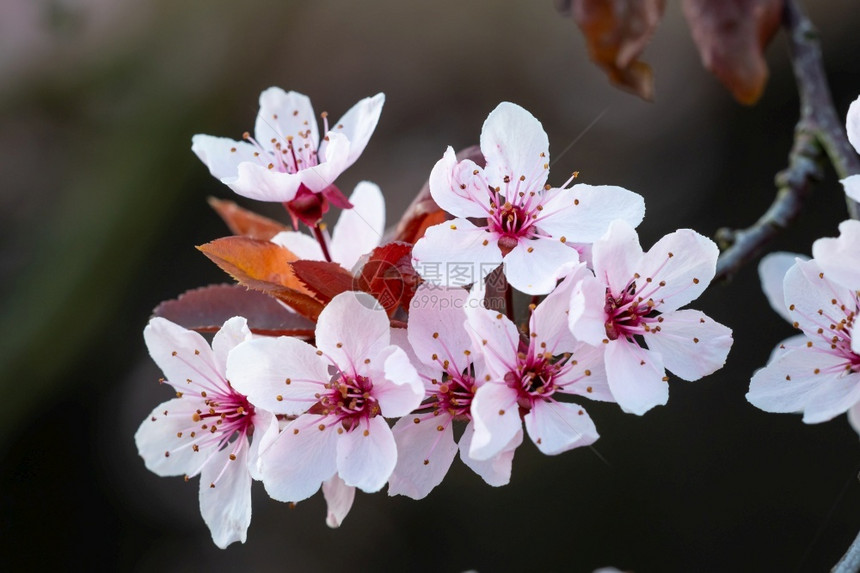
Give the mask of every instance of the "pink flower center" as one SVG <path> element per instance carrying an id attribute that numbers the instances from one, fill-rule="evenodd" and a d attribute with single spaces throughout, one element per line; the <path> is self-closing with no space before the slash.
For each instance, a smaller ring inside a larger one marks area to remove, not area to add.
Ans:
<path id="1" fill-rule="evenodd" d="M 636 296 L 636 285 L 633 281 L 620 295 L 613 295 L 609 289 L 606 290 L 606 300 L 604 310 L 606 319 L 605 328 L 608 339 L 615 340 L 621 337 L 631 338 L 649 331 L 653 322 L 663 320 L 655 315 L 653 299 L 644 300 L 641 296 Z M 654 329 L 660 329 L 657 325 Z"/>
<path id="2" fill-rule="evenodd" d="M 444 412 L 456 419 L 465 420 L 471 420 L 470 407 L 477 387 L 474 377 L 468 373 L 459 373 L 448 371 L 443 376 L 442 382 L 433 382 L 438 385 L 430 393 L 434 401 L 429 404 L 437 412 Z"/>
<path id="3" fill-rule="evenodd" d="M 332 416 L 348 431 L 358 426 L 360 422 L 377 416 L 381 411 L 378 402 L 372 395 L 373 384 L 371 380 L 362 376 L 352 376 L 344 374 L 338 379 L 326 385 L 328 392 L 322 396 L 318 404 L 311 410 L 316 413 Z"/>
<path id="4" fill-rule="evenodd" d="M 280 139 L 272 138 L 265 147 L 247 132 L 243 133 L 243 138 L 255 146 L 254 156 L 260 164 L 268 169 L 276 172 L 293 174 L 303 169 L 315 166 L 320 163 L 318 151 L 311 138 L 311 129 L 298 132 L 298 137 L 289 135 Z"/>
<path id="5" fill-rule="evenodd" d="M 526 353 L 519 353 L 515 370 L 508 372 L 504 378 L 507 385 L 518 392 L 518 402 L 521 407 L 530 408 L 536 400 L 548 398 L 559 389 L 556 382 L 564 367 L 560 361 L 554 361 L 550 355 L 530 351 Z"/>

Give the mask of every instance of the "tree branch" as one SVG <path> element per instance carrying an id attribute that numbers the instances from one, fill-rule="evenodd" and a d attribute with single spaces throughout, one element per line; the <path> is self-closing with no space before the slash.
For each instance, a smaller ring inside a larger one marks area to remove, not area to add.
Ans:
<path id="1" fill-rule="evenodd" d="M 758 254 L 761 249 L 783 229 L 787 228 L 800 212 L 804 200 L 810 193 L 815 182 L 822 179 L 822 164 L 826 156 L 840 179 L 860 172 L 860 159 L 848 141 L 841 121 L 837 116 L 825 75 L 817 32 L 797 0 L 784 0 L 783 26 L 788 34 L 791 58 L 800 98 L 800 118 L 795 128 L 795 139 L 789 157 L 789 166 L 777 175 L 775 182 L 778 189 L 775 200 L 765 213 L 750 228 L 738 230 L 723 228 L 718 231 L 717 238 L 723 251 L 718 260 L 716 278 L 725 278 L 733 274 Z M 846 197 L 849 215 L 853 218 L 860 218 L 860 206 Z"/>

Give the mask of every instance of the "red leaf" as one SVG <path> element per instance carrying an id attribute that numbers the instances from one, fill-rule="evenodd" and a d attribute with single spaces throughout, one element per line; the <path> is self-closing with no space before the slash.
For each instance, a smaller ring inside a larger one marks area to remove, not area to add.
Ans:
<path id="1" fill-rule="evenodd" d="M 356 284 L 359 289 L 374 296 L 391 316 L 398 307 L 402 307 L 408 311 L 408 307 L 417 286 L 421 281 L 411 264 L 412 245 L 407 243 L 393 242 L 376 248 L 371 253 L 356 278 Z"/>
<path id="2" fill-rule="evenodd" d="M 257 239 L 268 240 L 281 232 L 289 229 L 278 222 L 245 209 L 230 201 L 210 197 L 208 201 L 210 205 L 224 221 L 234 234 Z"/>
<path id="3" fill-rule="evenodd" d="M 289 310 L 268 295 L 237 285 L 220 284 L 203 287 L 185 292 L 176 299 L 164 301 L 154 309 L 153 315 L 165 318 L 186 328 L 202 332 L 217 332 L 227 319 L 236 316 L 245 317 L 252 332 L 272 336 L 285 335 L 309 337 L 314 336 L 314 324 L 305 318 Z"/>
<path id="4" fill-rule="evenodd" d="M 664 10 L 665 0 L 564 0 L 558 4 L 562 12 L 571 15 L 584 34 L 591 59 L 605 71 L 613 84 L 636 94 L 646 100 L 652 100 L 654 91 L 651 67 L 637 59 L 646 47 L 658 25 Z"/>
<path id="5" fill-rule="evenodd" d="M 780 27 L 784 0 L 683 0 L 682 6 L 705 68 L 714 74 L 729 90 L 738 102 L 748 105 L 756 103 L 760 97 L 767 81 L 768 71 L 763 51 Z"/>
<path id="6" fill-rule="evenodd" d="M 312 320 L 316 319 L 323 306 L 294 274 L 290 263 L 297 260 L 297 256 L 282 246 L 263 240 L 235 236 L 222 238 L 197 247 L 201 251 L 221 268 L 244 286 L 266 293 L 279 299 L 304 316 Z"/>
<path id="7" fill-rule="evenodd" d="M 356 289 L 353 275 L 336 263 L 320 261 L 298 260 L 290 264 L 295 275 L 303 284 L 317 299 L 327 303 L 339 293 Z"/>
<path id="8" fill-rule="evenodd" d="M 435 202 L 430 195 L 429 182 L 427 182 L 406 210 L 398 223 L 393 237 L 394 241 L 413 244 L 424 235 L 428 227 L 438 224 L 446 220 L 447 214 Z M 458 162 L 469 158 L 482 168 L 485 164 L 485 160 L 478 146 L 471 146 L 457 153 Z"/>

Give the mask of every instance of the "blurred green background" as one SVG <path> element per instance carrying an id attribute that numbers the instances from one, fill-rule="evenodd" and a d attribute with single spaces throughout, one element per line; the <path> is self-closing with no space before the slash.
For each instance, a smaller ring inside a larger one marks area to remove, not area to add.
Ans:
<path id="1" fill-rule="evenodd" d="M 637 571 L 822 571 L 834 564 L 860 528 L 860 442 L 843 417 L 817 426 L 804 426 L 798 416 L 765 414 L 745 403 L 749 377 L 791 328 L 767 307 L 753 264 L 728 283 L 714 285 L 694 306 L 735 329 L 735 344 L 724 371 L 691 385 L 673 378 L 669 404 L 640 418 L 623 414 L 614 405 L 585 403 L 602 436 L 594 447 L 546 458 L 527 442 L 516 455 L 511 486 L 492 489 L 457 461 L 443 484 L 422 501 L 358 493 L 353 511 L 339 531 L 326 528 L 321 495 L 292 508 L 270 500 L 256 483 L 249 542 L 221 551 L 212 544 L 197 507 L 197 484 L 151 475 L 137 456 L 132 433 L 154 405 L 169 398 L 140 336 L 153 306 L 186 290 L 227 278 L 192 247 L 228 233 L 205 201 L 207 196 L 236 199 L 190 152 L 191 135 L 202 133 L 235 137 L 253 126 L 259 92 L 272 84 L 308 94 L 317 109 L 339 116 L 360 98 L 382 91 L 388 96 L 380 123 L 363 156 L 338 182 L 347 193 L 361 179 L 376 181 L 387 195 L 389 223 L 394 223 L 447 145 L 459 148 L 476 143 L 484 117 L 502 99 L 517 102 L 540 118 L 550 137 L 553 184 L 577 169 L 583 183 L 623 185 L 644 195 L 648 211 L 640 230 L 645 247 L 675 228 L 688 227 L 712 236 L 720 226 L 748 226 L 773 199 L 773 175 L 784 166 L 797 114 L 796 92 L 781 34 L 767 51 L 772 77 L 759 106 L 741 108 L 701 66 L 677 3 L 673 1 L 645 56 L 656 75 L 656 102 L 648 104 L 610 87 L 600 71 L 588 62 L 583 40 L 573 22 L 556 14 L 550 0 L 400 2 L 393 0 L 290 2 L 204 0 L 6 0 L 0 7 L 0 291 L 0 383 L 5 401 L 0 423 L 0 555 L 3 570 L 82 567 L 129 571 L 245 570 L 250 571 L 588 571 L 607 565 Z M 839 114 L 860 92 L 860 10 L 855 0 L 821 0 L 806 6 L 819 29 Z M 813 238 L 834 234 L 845 213 L 840 187 L 830 172 L 797 224 L 774 247 L 808 253 Z M 277 206 L 240 203 L 285 220 Z"/>

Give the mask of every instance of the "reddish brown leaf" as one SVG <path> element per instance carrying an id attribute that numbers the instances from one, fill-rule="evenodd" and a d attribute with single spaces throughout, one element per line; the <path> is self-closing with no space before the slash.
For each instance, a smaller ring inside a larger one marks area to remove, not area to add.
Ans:
<path id="1" fill-rule="evenodd" d="M 703 66 L 715 75 L 729 90 L 738 102 L 748 105 L 756 103 L 760 97 L 767 81 L 768 71 L 763 51 L 780 27 L 783 4 L 783 0 L 682 0 L 683 9 L 702 60 Z"/>
<path id="2" fill-rule="evenodd" d="M 294 274 L 290 264 L 298 258 L 288 249 L 268 241 L 235 236 L 222 238 L 197 247 L 201 251 L 221 268 L 244 286 L 266 293 L 279 299 L 307 318 L 315 320 L 323 306 Z"/>
<path id="3" fill-rule="evenodd" d="M 406 210 L 398 223 L 393 237 L 394 241 L 413 244 L 423 236 L 428 227 L 441 223 L 447 218 L 447 214 L 435 202 L 431 196 L 428 181 L 422 188 Z M 482 168 L 485 164 L 485 160 L 478 146 L 471 146 L 457 153 L 458 162 L 469 158 Z"/>
<path id="4" fill-rule="evenodd" d="M 221 284 L 203 287 L 185 292 L 176 299 L 164 301 L 154 309 L 153 314 L 167 319 L 186 328 L 202 332 L 216 332 L 227 319 L 236 316 L 245 317 L 252 332 L 271 336 L 286 335 L 305 337 L 311 337 L 314 333 L 314 324 L 305 318 L 287 309 L 270 296 L 238 285 Z"/>
<path id="5" fill-rule="evenodd" d="M 294 274 L 303 284 L 318 300 L 327 303 L 338 294 L 355 288 L 353 275 L 336 263 L 320 261 L 298 260 L 291 264 Z"/>
<path id="6" fill-rule="evenodd" d="M 208 201 L 210 205 L 224 221 L 233 234 L 256 239 L 269 240 L 280 232 L 290 229 L 278 222 L 243 208 L 233 202 L 210 197 Z"/>
<path id="7" fill-rule="evenodd" d="M 400 306 L 407 310 L 420 279 L 411 264 L 411 257 L 412 245 L 407 243 L 393 242 L 376 248 L 371 253 L 367 261 L 359 272 L 355 282 L 358 289 L 373 295 L 391 316 Z"/>
<path id="8" fill-rule="evenodd" d="M 650 40 L 663 14 L 665 0 L 564 0 L 558 3 L 561 10 L 572 17 L 584 34 L 591 59 L 605 71 L 613 84 L 636 94 L 646 100 L 653 100 L 653 80 L 651 67 L 637 59 Z"/>

